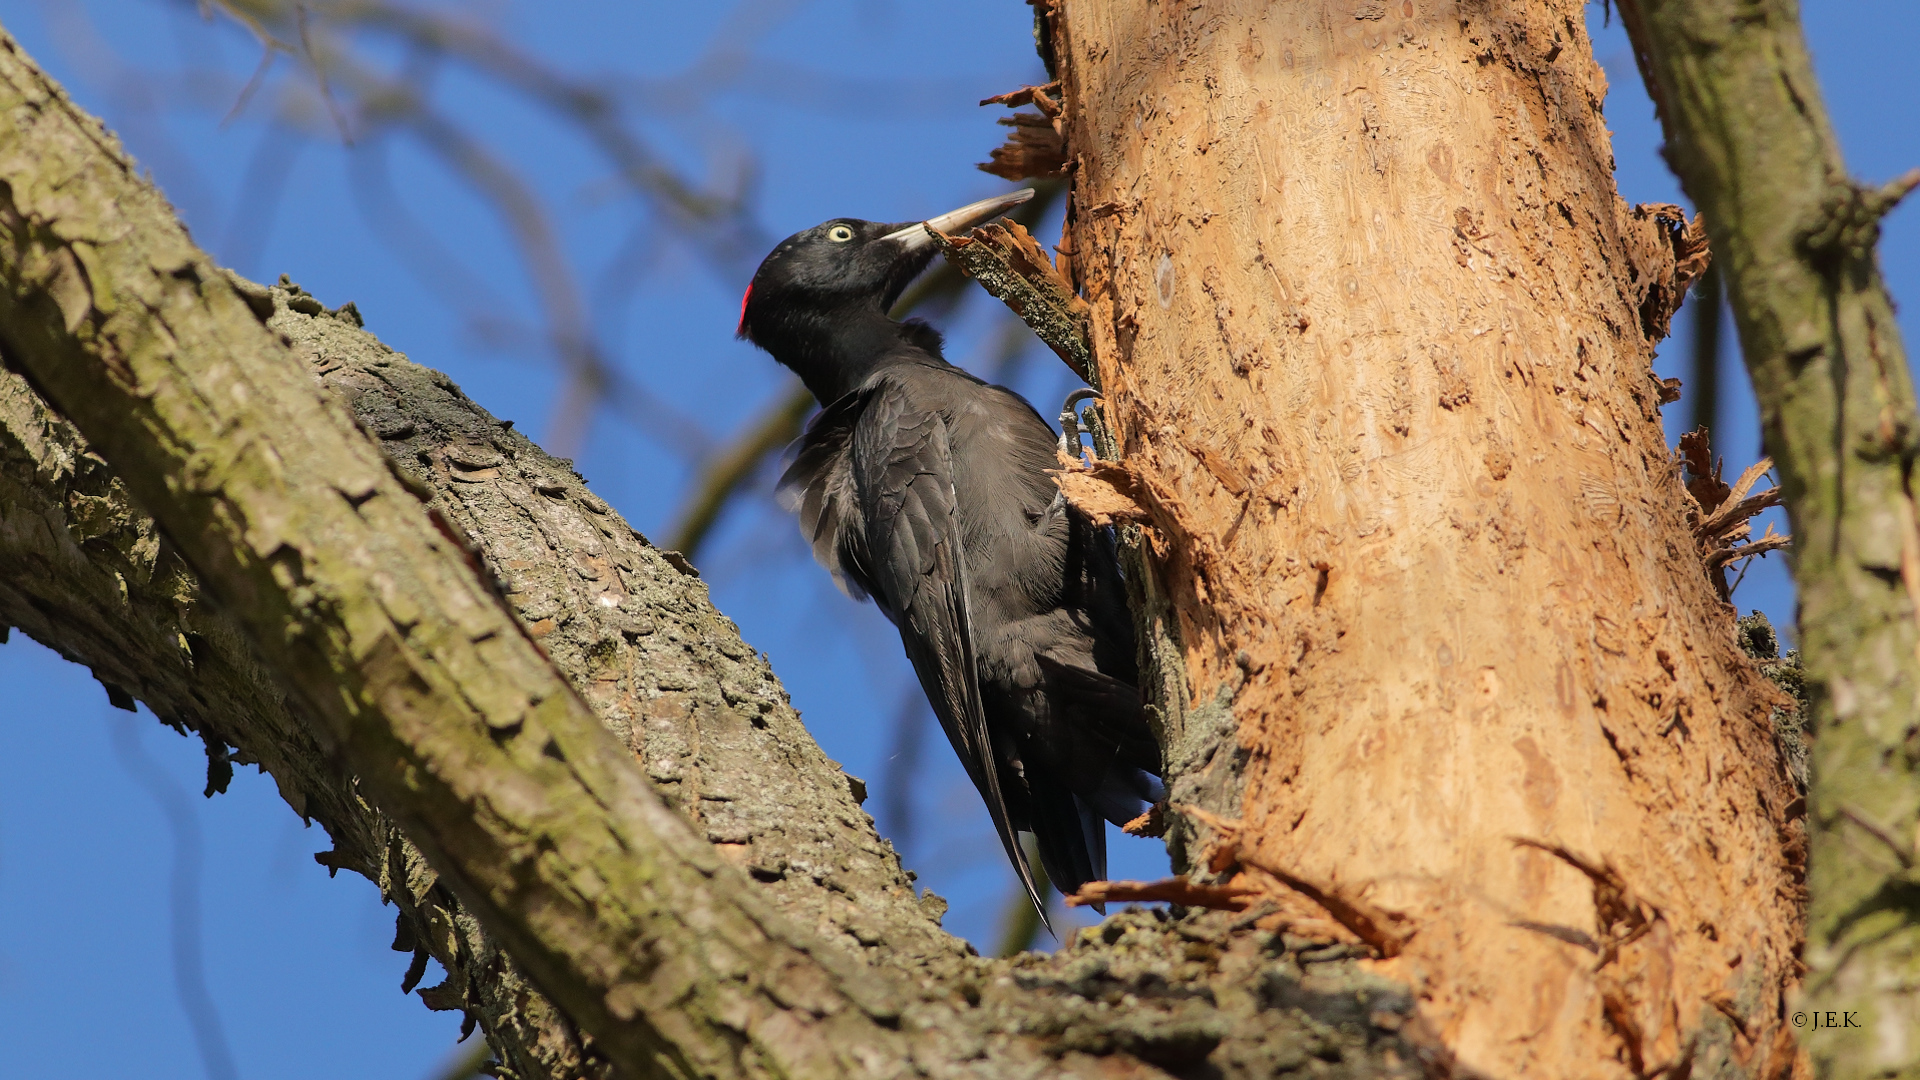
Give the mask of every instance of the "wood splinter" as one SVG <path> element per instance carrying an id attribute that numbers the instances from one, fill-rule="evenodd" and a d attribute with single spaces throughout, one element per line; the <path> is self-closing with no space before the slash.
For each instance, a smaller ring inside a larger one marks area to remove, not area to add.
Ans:
<path id="1" fill-rule="evenodd" d="M 1211 885 L 1195 884 L 1183 878 L 1169 878 L 1151 882 L 1131 881 L 1089 881 L 1076 892 L 1063 898 L 1068 906 L 1087 906 L 1118 901 L 1163 901 L 1187 906 L 1240 912 L 1247 910 L 1262 890 L 1256 887 L 1241 885 Z"/>
<path id="2" fill-rule="evenodd" d="M 950 262 L 1010 308 L 1081 378 L 1094 386 L 1089 320 L 1090 308 L 1058 270 L 1037 241 L 1019 223 L 1009 221 L 984 224 L 964 236 L 954 236 L 928 229 Z"/>
<path id="3" fill-rule="evenodd" d="M 1248 869 L 1270 877 L 1319 906 L 1336 922 L 1357 937 L 1383 959 L 1400 955 L 1413 934 L 1402 915 L 1380 909 L 1334 884 L 1322 885 L 1259 859 L 1241 840 L 1245 822 L 1219 816 L 1196 806 L 1181 804 L 1170 806 L 1172 811 L 1215 830 L 1221 841 L 1210 863 L 1217 873 L 1236 863 Z"/>

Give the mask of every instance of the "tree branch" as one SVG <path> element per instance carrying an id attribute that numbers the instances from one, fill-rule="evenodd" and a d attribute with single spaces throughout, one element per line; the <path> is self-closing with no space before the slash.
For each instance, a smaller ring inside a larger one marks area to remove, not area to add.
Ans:
<path id="1" fill-rule="evenodd" d="M 830 1076 L 910 1058 L 898 1025 L 905 994 L 798 931 L 658 797 L 537 645 L 538 623 L 523 628 L 469 565 L 472 558 L 445 515 L 432 515 L 339 406 L 317 395 L 289 349 L 261 320 L 267 313 L 190 245 L 161 198 L 7 41 L 0 54 L 0 172 L 12 181 L 0 205 L 0 335 L 9 356 L 75 423 L 203 580 L 217 582 L 222 605 L 289 686 L 322 747 L 350 768 L 375 803 L 398 816 L 435 871 L 617 1065 L 632 1074 L 743 1075 L 758 1068 Z M 444 467 L 474 481 L 510 462 L 471 446 L 448 453 Z M 616 609 L 634 595 L 609 559 L 597 604 Z M 636 578 L 665 569 L 664 564 L 633 565 Z"/>
<path id="2" fill-rule="evenodd" d="M 1622 0 L 1622 11 L 1663 123 L 1674 168 L 1708 225 L 1761 409 L 1766 446 L 1777 465 L 1795 537 L 1800 635 L 1815 728 L 1810 806 L 1809 1008 L 1844 1011 L 1867 1030 L 1813 1030 L 1805 1039 L 1822 1076 L 1845 1078 L 1910 1071 L 1920 1064 L 1920 1047 L 1907 1037 L 1920 1019 L 1920 907 L 1909 881 L 1848 845 L 1842 807 L 1851 807 L 1907 836 L 1920 826 L 1920 806 L 1912 797 L 1920 771 L 1911 736 L 1916 689 L 1920 689 L 1920 551 L 1911 480 L 1920 422 L 1903 348 L 1874 252 L 1880 219 L 1912 184 L 1870 189 L 1851 180 L 1828 121 L 1792 0 Z"/>
<path id="3" fill-rule="evenodd" d="M 568 1022 L 488 940 L 395 826 L 363 799 L 290 709 L 285 693 L 252 655 L 246 633 L 207 602 L 197 580 L 149 517 L 132 504 L 125 487 L 68 423 L 50 411 L 19 375 L 0 371 L 0 619 L 91 670 L 115 694 L 144 701 L 166 724 L 201 735 L 209 754 L 208 795 L 224 790 L 233 764 L 256 764 L 273 777 L 282 796 L 298 814 L 327 828 L 334 850 L 315 857 L 332 870 L 349 869 L 373 880 L 400 911 L 396 947 L 438 960 L 450 974 L 444 990 L 481 1023 L 502 1062 L 523 1080 L 606 1076 L 606 1063 L 594 1057 Z"/>
<path id="4" fill-rule="evenodd" d="M 788 388 L 784 395 L 752 422 L 731 444 L 702 464 L 694 489 L 669 533 L 668 547 L 692 559 L 704 543 L 726 506 L 767 458 L 776 454 L 801 434 L 805 420 L 815 407 L 813 396 L 804 386 L 796 383 Z"/>

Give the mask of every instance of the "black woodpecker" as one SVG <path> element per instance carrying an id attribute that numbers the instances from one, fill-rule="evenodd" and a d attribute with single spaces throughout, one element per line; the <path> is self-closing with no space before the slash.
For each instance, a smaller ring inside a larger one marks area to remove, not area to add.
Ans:
<path id="1" fill-rule="evenodd" d="M 1106 875 L 1104 820 L 1124 824 L 1157 797 L 1161 758 L 1138 696 L 1133 633 L 1112 536 L 1065 502 L 1045 470 L 1056 467 L 1056 434 L 1028 402 L 1010 390 L 988 384 L 944 360 L 940 333 L 920 320 L 894 321 L 886 313 L 938 250 L 922 224 L 835 219 L 788 237 L 761 263 L 743 299 L 738 332 L 798 374 L 821 405 L 779 487 L 817 558 L 853 599 L 870 597 L 900 631 L 904 649 L 951 743 L 985 801 L 1000 840 L 1035 906 L 1045 910 L 1017 832 L 1032 832 L 1049 879 L 1065 894 Z M 923 223 L 950 233 L 989 219 L 1032 196 L 1023 191 L 971 204 Z"/>

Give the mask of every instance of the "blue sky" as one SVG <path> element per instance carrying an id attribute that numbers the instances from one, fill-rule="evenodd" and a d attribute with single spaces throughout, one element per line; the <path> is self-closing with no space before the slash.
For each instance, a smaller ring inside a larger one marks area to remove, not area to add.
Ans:
<path id="1" fill-rule="evenodd" d="M 305 830 L 253 768 L 241 769 L 228 795 L 202 801 L 199 743 L 109 706 L 91 677 L 17 634 L 0 651 L 0 755 L 16 765 L 0 793 L 0 1033 L 10 1076 L 71 1078 L 208 1076 L 176 993 L 170 926 L 178 841 L 169 813 L 198 837 L 204 977 L 238 1076 L 425 1078 L 449 1053 L 459 1022 L 397 993 L 406 957 L 387 951 L 393 921 L 370 885 L 347 874 L 331 881 L 310 856 L 328 845 L 318 829 Z M 215 255 L 259 280 L 286 273 L 329 304 L 355 300 L 375 333 L 416 360 L 450 373 L 474 399 L 541 436 L 555 405 L 556 371 L 544 347 L 515 328 L 535 321 L 527 279 L 503 229 L 472 192 L 405 140 L 373 140 L 348 148 L 269 84 L 234 122 L 221 124 L 260 54 L 234 26 L 202 24 L 190 4 L 145 0 L 0 0 L 0 20 L 83 104 L 108 119 Z M 694 177 L 744 185 L 756 227 L 767 242 L 831 216 L 920 218 L 1005 187 L 973 169 L 1001 135 L 976 100 L 1040 78 L 1023 1 L 974 2 L 957 48 L 952 4 L 847 2 L 669 5 L 587 2 L 555 7 L 500 1 L 484 9 L 517 45 L 578 76 L 606 76 L 643 109 L 640 126 L 672 165 Z M 571 130 L 473 75 L 451 67 L 436 75 L 435 100 L 524 174 L 544 199 L 591 308 L 590 328 L 613 363 L 665 401 L 681 427 L 664 429 L 660 415 L 603 410 L 576 457 L 595 490 L 656 539 L 674 516 L 692 461 L 665 429 L 724 441 L 784 386 L 776 364 L 731 336 L 748 265 L 716 263 L 611 190 L 605 165 Z M 731 511 L 699 563 L 718 604 L 771 659 L 826 752 L 872 783 L 897 755 L 895 719 L 906 708 L 927 725 L 923 761 L 908 783 L 913 826 L 901 844 L 924 883 L 954 902 L 946 925 L 988 947 L 1013 884 L 975 795 L 923 711 L 889 625 L 836 593 L 771 502 L 759 497 Z M 1881 181 L 1920 163 L 1920 78 L 1907 56 L 1920 25 L 1912 0 L 1816 0 L 1803 6 L 1827 101 L 1856 175 Z M 1684 201 L 1655 151 L 1661 138 L 1617 22 L 1608 29 L 1590 6 L 1623 194 L 1630 202 Z M 364 211 L 367 169 L 384 159 L 402 201 L 460 268 L 422 276 L 389 218 Z M 1920 293 L 1920 216 L 1909 206 L 1889 219 L 1882 259 L 1897 300 Z M 1729 350 L 1725 378 L 1731 400 L 1716 441 L 1737 468 L 1758 455 L 1758 435 L 1743 372 Z M 943 318 L 957 362 L 991 354 L 1006 316 L 976 299 Z M 1792 593 L 1779 557 L 1752 571 L 1736 600 L 1790 624 Z M 1028 351 L 1014 382 L 1050 412 L 1072 380 L 1044 351 Z M 1156 844 L 1121 839 L 1114 876 L 1156 876 L 1166 863 Z M 1683 312 L 1665 354 L 1680 356 L 1691 316 Z M 264 121 L 290 115 L 309 135 Z M 375 59 L 408 62 L 373 42 Z M 259 196 L 284 174 L 278 198 Z"/>

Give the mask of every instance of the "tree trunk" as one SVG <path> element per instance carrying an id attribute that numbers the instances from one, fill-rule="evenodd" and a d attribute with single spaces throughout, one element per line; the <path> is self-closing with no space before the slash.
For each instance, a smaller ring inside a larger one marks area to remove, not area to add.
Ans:
<path id="1" fill-rule="evenodd" d="M 1801 814 L 1768 721 L 1777 696 L 1736 648 L 1732 611 L 1712 594 L 1685 512 L 1689 500 L 1662 434 L 1650 357 L 1699 259 L 1698 240 L 1668 210 L 1628 209 L 1615 192 L 1598 69 L 1576 0 L 1147 4 L 1060 0 L 1044 18 L 1061 84 L 1072 180 L 1071 267 L 1087 297 L 1106 407 L 1171 608 L 1147 640 L 1175 644 L 1152 658 L 1184 692 L 1162 701 L 1179 863 L 1260 889 L 1302 930 L 1346 934 L 1376 955 L 1371 970 L 1414 987 L 1423 1017 L 1463 1066 L 1497 1076 L 1778 1075 L 1796 1053 L 1781 1008 L 1796 978 L 1804 866 Z"/>
<path id="2" fill-rule="evenodd" d="M 1913 885 L 1920 817 L 1920 730 L 1915 717 L 1920 678 L 1920 518 L 1916 516 L 1912 473 L 1920 448 L 1920 416 L 1905 353 L 1875 254 L 1880 219 L 1920 183 L 1920 169 L 1880 189 L 1853 182 L 1828 122 L 1794 4 L 1785 0 L 1624 0 L 1621 8 L 1668 137 L 1676 172 L 1708 221 L 1760 406 L 1767 449 L 1778 463 L 1794 532 L 1805 539 L 1795 557 L 1800 634 L 1814 723 L 1808 992 L 1801 1018 L 1819 1074 L 1840 1079 L 1914 1074 L 1920 1067 L 1920 899 Z"/>
<path id="3" fill-rule="evenodd" d="M 1701 254 L 1670 211 L 1628 210 L 1614 194 L 1596 70 L 1576 3 L 1348 2 L 1130 7 L 1066 0 L 1044 17 L 1043 40 L 1060 70 L 1074 189 L 1069 234 L 1126 485 L 1146 508 L 1148 670 L 1168 754 L 1176 857 L 1197 877 L 1235 885 L 1180 894 L 1245 912 L 1121 913 L 1053 957 L 980 962 L 947 938 L 753 655 L 688 578 L 532 445 L 297 292 L 231 282 L 191 245 L 111 141 L 0 41 L 0 347 L 86 428 L 106 465 L 18 379 L 1 388 L 0 612 L 208 738 L 216 774 L 229 744 L 271 770 L 294 806 L 322 819 L 341 847 L 328 861 L 368 872 L 402 905 L 405 944 L 425 944 L 455 975 L 438 1002 L 472 1009 L 522 1076 L 601 1069 L 566 1019 L 526 990 L 498 942 L 615 1065 L 637 1075 L 1178 1075 L 1403 1074 L 1776 1076 L 1797 1064 L 1782 1005 L 1795 977 L 1804 839 L 1769 719 L 1776 696 L 1735 648 L 1731 613 L 1712 596 L 1659 423 L 1648 358 Z M 316 372 L 397 458 L 395 476 L 303 381 Z M 367 791 L 421 846 L 403 842 L 361 794 Z"/>

